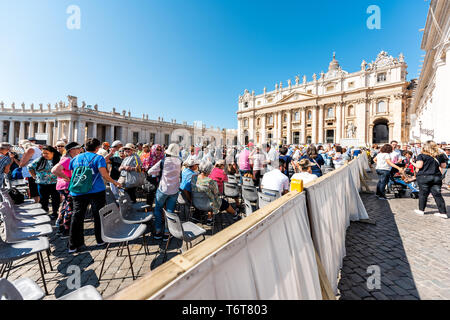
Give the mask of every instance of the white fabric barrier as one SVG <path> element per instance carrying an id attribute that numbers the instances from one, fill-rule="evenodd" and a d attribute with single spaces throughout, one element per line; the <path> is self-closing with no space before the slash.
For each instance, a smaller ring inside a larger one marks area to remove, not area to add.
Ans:
<path id="1" fill-rule="evenodd" d="M 369 218 L 359 194 L 358 187 L 354 182 L 358 181 L 360 186 L 360 178 L 359 173 L 360 167 L 356 159 L 348 165 L 331 174 L 322 180 L 306 188 L 313 240 L 329 281 L 335 293 L 337 293 L 337 280 L 339 271 L 342 266 L 343 259 L 346 254 L 345 243 L 346 229 L 350 225 L 350 221 L 356 221 Z"/>
<path id="2" fill-rule="evenodd" d="M 287 202 L 258 223 L 213 253 L 209 255 L 199 263 L 176 279 L 170 284 L 154 295 L 149 299 L 191 299 L 196 300 L 211 299 L 215 300 L 246 299 L 251 300 L 270 299 L 291 300 L 302 299 L 321 300 L 322 296 L 314 248 L 311 237 L 309 223 L 307 214 L 305 193 L 302 193 Z"/>

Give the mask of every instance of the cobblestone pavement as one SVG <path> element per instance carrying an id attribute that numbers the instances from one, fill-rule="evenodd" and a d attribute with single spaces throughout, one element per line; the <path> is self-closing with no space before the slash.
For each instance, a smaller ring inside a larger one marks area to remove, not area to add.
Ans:
<path id="1" fill-rule="evenodd" d="M 133 282 L 132 275 L 126 249 L 121 256 L 117 256 L 118 250 L 109 252 L 103 272 L 101 281 L 98 281 L 102 263 L 106 250 L 106 246 L 96 247 L 93 219 L 85 219 L 85 243 L 88 249 L 83 252 L 72 254 L 67 253 L 67 239 L 60 239 L 54 232 L 49 238 L 51 249 L 50 258 L 54 271 L 50 271 L 46 255 L 44 253 L 46 272 L 45 277 L 49 294 L 43 299 L 50 300 L 60 297 L 73 291 L 72 286 L 75 283 L 72 276 L 75 274 L 69 266 L 79 266 L 81 273 L 81 286 L 92 285 L 99 291 L 103 298 L 107 298 Z M 146 256 L 142 244 L 142 237 L 129 243 L 134 272 L 138 279 L 163 263 L 163 255 L 160 251 L 164 250 L 166 242 L 159 240 L 153 240 L 148 233 L 147 238 L 150 254 Z M 43 288 L 38 264 L 35 256 L 13 262 L 13 268 L 9 274 L 8 279 L 12 281 L 19 278 L 28 277 L 37 282 L 39 286 Z M 166 259 L 170 259 L 179 253 L 181 241 L 172 238 Z M 230 216 L 225 212 L 222 216 L 223 228 L 234 222 Z M 211 226 L 200 224 L 207 231 L 206 238 L 211 237 Z M 194 245 L 204 239 L 200 237 L 194 241 Z M 216 224 L 215 232 L 220 231 L 220 225 Z M 117 244 L 110 248 L 118 248 Z"/>
<path id="2" fill-rule="evenodd" d="M 434 216 L 433 213 L 438 212 L 434 199 L 430 196 L 425 216 L 420 216 L 413 212 L 418 207 L 418 200 L 411 199 L 407 194 L 404 198 L 395 199 L 393 194 L 387 194 L 388 201 L 379 200 L 373 195 L 363 193 L 361 196 L 371 220 L 375 221 L 376 225 L 355 222 L 348 228 L 346 238 L 346 256 L 344 260 L 338 287 L 340 294 L 339 299 L 346 300 L 362 299 L 366 300 L 431 299 L 450 299 L 450 219 L 445 219 Z M 380 266 L 381 288 L 370 290 L 367 285 L 367 281 L 374 283 L 369 278 L 374 272 L 367 273 L 367 268 L 372 265 Z M 371 191 L 376 191 L 377 174 L 372 174 L 369 184 Z M 447 206 L 450 211 L 450 191 L 443 189 L 443 193 Z"/>

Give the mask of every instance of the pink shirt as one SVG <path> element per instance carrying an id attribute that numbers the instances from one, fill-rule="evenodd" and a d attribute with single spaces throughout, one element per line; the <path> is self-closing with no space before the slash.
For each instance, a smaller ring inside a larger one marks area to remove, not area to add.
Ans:
<path id="1" fill-rule="evenodd" d="M 208 177 L 217 182 L 218 188 L 220 193 L 223 193 L 223 183 L 228 181 L 228 178 L 224 171 L 224 170 L 217 168 L 213 168 L 213 169 Z"/>
<path id="2" fill-rule="evenodd" d="M 250 162 L 249 161 L 249 157 L 250 153 L 249 149 L 245 148 L 246 149 L 242 150 L 239 156 L 239 169 L 242 170 L 251 170 Z"/>
<path id="3" fill-rule="evenodd" d="M 73 171 L 69 170 L 69 165 L 71 160 L 72 159 L 68 157 L 64 157 L 60 160 L 59 164 L 63 167 L 63 172 L 67 177 L 71 178 L 72 174 L 72 172 Z M 68 189 L 70 182 L 68 182 L 63 179 L 58 177 L 57 179 L 56 190 L 64 190 Z"/>

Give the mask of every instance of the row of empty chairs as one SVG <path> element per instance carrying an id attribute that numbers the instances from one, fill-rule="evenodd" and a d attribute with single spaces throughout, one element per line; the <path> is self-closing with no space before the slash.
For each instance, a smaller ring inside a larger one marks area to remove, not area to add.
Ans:
<path id="1" fill-rule="evenodd" d="M 46 252 L 50 269 L 53 270 L 50 258 L 50 246 L 47 236 L 51 234 L 53 230 L 50 224 L 50 219 L 46 212 L 41 208 L 40 204 L 35 203 L 31 200 L 25 200 L 24 204 L 15 205 L 6 190 L 1 190 L 0 195 L 1 199 L 0 210 L 4 223 L 4 230 L 5 240 L 0 235 L 0 278 L 6 273 L 7 278 L 14 262 L 36 254 L 37 263 L 38 262 L 45 293 L 48 294 L 44 273 L 47 273 L 42 252 Z"/>

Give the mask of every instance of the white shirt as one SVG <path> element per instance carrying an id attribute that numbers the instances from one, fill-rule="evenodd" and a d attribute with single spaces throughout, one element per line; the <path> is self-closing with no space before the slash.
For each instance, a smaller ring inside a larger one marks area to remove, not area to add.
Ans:
<path id="1" fill-rule="evenodd" d="M 266 156 L 262 153 L 255 153 L 251 156 L 253 159 L 253 170 L 262 170 L 264 169 L 264 165 L 266 160 Z"/>
<path id="2" fill-rule="evenodd" d="M 344 165 L 344 161 L 343 156 L 341 153 L 336 153 L 335 158 L 336 156 L 336 160 L 333 160 L 333 163 L 335 167 L 335 169 L 337 169 L 343 166 Z"/>
<path id="3" fill-rule="evenodd" d="M 308 172 L 302 172 L 300 173 L 296 173 L 291 177 L 291 181 L 295 179 L 299 180 L 303 180 L 303 185 L 304 185 L 319 178 L 315 175 Z"/>
<path id="4" fill-rule="evenodd" d="M 264 174 L 261 184 L 263 188 L 273 190 L 277 190 L 282 194 L 284 190 L 289 190 L 290 186 L 288 177 L 282 173 L 279 169 L 273 169 L 273 170 Z"/>
<path id="5" fill-rule="evenodd" d="M 394 150 L 393 152 L 389 154 L 390 156 L 391 161 L 394 163 L 398 163 L 401 159 L 401 151 L 399 150 Z"/>
<path id="6" fill-rule="evenodd" d="M 386 159 L 392 159 L 391 155 L 393 154 L 383 153 L 379 153 L 376 157 L 377 161 L 376 162 L 376 169 L 379 170 L 391 170 L 391 166 L 386 162 Z"/>
<path id="7" fill-rule="evenodd" d="M 180 184 L 181 164 L 181 160 L 177 157 L 166 157 L 164 161 L 163 171 L 162 174 L 161 179 L 158 190 L 163 193 L 167 195 L 172 195 L 177 193 L 179 189 Z M 160 169 L 160 161 L 155 164 L 152 168 L 148 170 L 148 175 L 159 175 Z"/>

